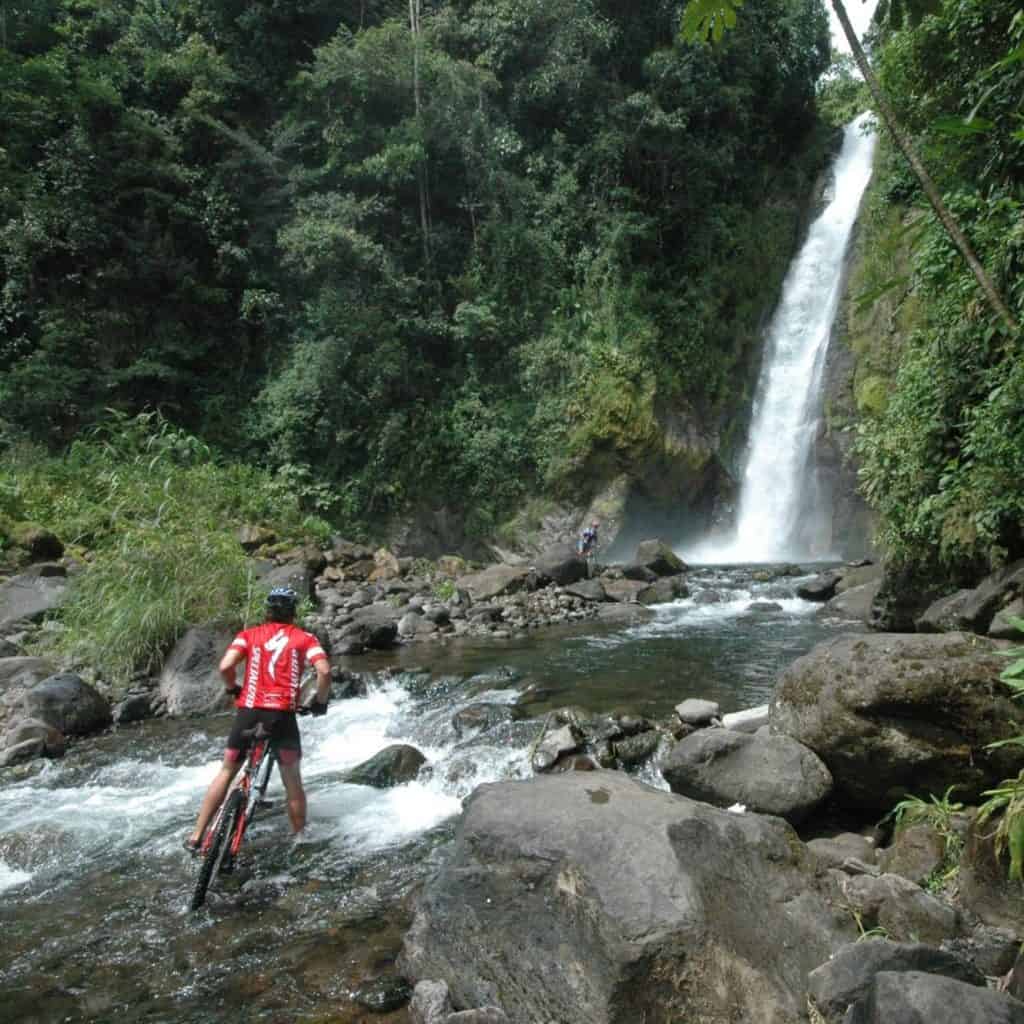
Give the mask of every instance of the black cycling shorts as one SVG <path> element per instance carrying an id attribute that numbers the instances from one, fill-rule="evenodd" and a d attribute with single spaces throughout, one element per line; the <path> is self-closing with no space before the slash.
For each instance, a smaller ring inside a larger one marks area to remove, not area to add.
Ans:
<path id="1" fill-rule="evenodd" d="M 240 708 L 237 712 L 227 743 L 226 756 L 229 760 L 237 761 L 243 758 L 253 740 L 242 733 L 255 728 L 260 722 L 274 739 L 281 756 L 282 763 L 292 763 L 301 757 L 301 743 L 296 714 L 292 712 L 257 708 Z"/>

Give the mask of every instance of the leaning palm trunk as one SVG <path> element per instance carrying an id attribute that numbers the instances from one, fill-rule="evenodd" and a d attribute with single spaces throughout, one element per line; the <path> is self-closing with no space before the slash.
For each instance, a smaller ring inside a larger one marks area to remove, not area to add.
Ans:
<path id="1" fill-rule="evenodd" d="M 909 139 L 902 129 L 871 68 L 850 22 L 842 0 L 830 0 L 849 44 L 855 60 L 873 97 L 879 114 L 895 142 L 909 163 L 934 211 L 953 242 L 964 258 L 993 309 L 997 312 L 1010 332 L 1015 334 L 1020 330 L 1016 320 L 974 252 L 969 242 L 950 213 L 929 174 L 917 156 Z"/>

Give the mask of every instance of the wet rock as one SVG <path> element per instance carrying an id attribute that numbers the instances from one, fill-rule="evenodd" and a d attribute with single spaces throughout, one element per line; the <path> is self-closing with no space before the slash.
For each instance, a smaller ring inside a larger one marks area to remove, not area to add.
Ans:
<path id="1" fill-rule="evenodd" d="M 164 665 L 160 676 L 159 691 L 166 705 L 167 714 L 172 717 L 184 717 L 204 715 L 225 707 L 224 684 L 216 668 L 232 638 L 232 633 L 210 625 L 190 628 L 175 645 Z"/>
<path id="2" fill-rule="evenodd" d="M 423 616 L 430 622 L 438 626 L 446 626 L 451 620 L 451 613 L 448 607 L 444 604 L 432 603 L 426 603 L 423 608 Z"/>
<path id="3" fill-rule="evenodd" d="M 647 583 L 641 581 L 622 579 L 603 580 L 603 587 L 608 598 L 613 602 L 628 603 L 635 603 L 639 594 L 648 587 Z"/>
<path id="4" fill-rule="evenodd" d="M 633 562 L 645 566 L 657 576 L 674 576 L 687 572 L 687 566 L 674 552 L 667 544 L 660 540 L 654 539 L 642 541 L 638 546 Z"/>
<path id="5" fill-rule="evenodd" d="M 44 756 L 45 748 L 44 740 L 40 737 L 33 737 L 7 747 L 0 751 L 0 767 L 6 768 L 19 763 Z"/>
<path id="6" fill-rule="evenodd" d="M 942 940 L 957 935 L 960 926 L 958 913 L 952 907 L 923 891 L 920 887 L 897 875 L 885 874 L 877 877 L 859 876 L 848 879 L 843 886 L 849 906 L 858 914 L 865 930 L 881 927 L 890 939 L 897 941 L 918 941 L 937 946 Z"/>
<path id="7" fill-rule="evenodd" d="M 923 885 L 943 863 L 945 857 L 946 839 L 935 827 L 926 823 L 915 823 L 897 829 L 892 845 L 879 853 L 878 862 L 883 871 L 901 876 L 918 885 Z"/>
<path id="8" fill-rule="evenodd" d="M 44 658 L 21 656 L 0 659 L 0 694 L 6 694 L 33 686 L 54 674 L 54 666 L 52 662 Z"/>
<path id="9" fill-rule="evenodd" d="M 836 945 L 854 938 L 850 916 L 837 914 L 828 901 L 837 896 L 827 876 L 821 876 L 788 825 L 776 818 L 732 814 L 642 785 L 619 772 L 574 772 L 481 786 L 469 797 L 449 860 L 426 882 L 411 931 L 406 936 L 401 967 L 408 977 L 444 980 L 457 1004 L 472 1006 L 500 1001 L 511 1020 L 568 1024 L 635 1024 L 639 1021 L 699 1021 L 703 1024 L 799 1019 L 805 1008 L 805 973 L 825 960 Z M 567 984 L 566 965 L 572 965 L 572 984 Z"/>
<path id="10" fill-rule="evenodd" d="M 0 630 L 10 627 L 22 620 L 37 622 L 48 612 L 60 606 L 66 597 L 68 583 L 63 567 L 44 566 L 34 567 L 0 585 Z"/>
<path id="11" fill-rule="evenodd" d="M 113 708 L 113 721 L 118 724 L 127 724 L 147 719 L 154 716 L 150 693 L 134 693 L 128 695 Z"/>
<path id="12" fill-rule="evenodd" d="M 711 589 L 705 589 L 696 593 L 693 598 L 695 604 L 699 606 L 722 603 L 723 599 L 722 595 L 718 591 Z"/>
<path id="13" fill-rule="evenodd" d="M 402 977 L 380 977 L 358 987 L 353 998 L 356 1003 L 373 1013 L 381 1014 L 390 1013 L 404 1006 L 410 1001 L 413 991 L 410 985 Z"/>
<path id="14" fill-rule="evenodd" d="M 23 698 L 22 707 L 26 717 L 37 719 L 48 724 L 68 736 L 78 736 L 87 735 L 109 725 L 112 719 L 110 706 L 97 690 L 72 673 L 61 673 L 47 678 L 26 692 Z"/>
<path id="15" fill-rule="evenodd" d="M 810 601 L 825 602 L 834 596 L 840 576 L 829 573 L 820 575 L 814 579 L 798 584 L 796 588 L 796 593 L 799 598 Z"/>
<path id="16" fill-rule="evenodd" d="M 970 628 L 962 613 L 973 592 L 967 588 L 934 601 L 915 621 L 917 631 L 923 633 L 938 633 L 951 632 Z"/>
<path id="17" fill-rule="evenodd" d="M 331 561 L 343 566 L 348 566 L 356 562 L 373 560 L 373 553 L 371 549 L 363 545 L 346 540 L 340 537 L 334 537 L 331 542 L 330 557 Z"/>
<path id="18" fill-rule="evenodd" d="M 992 641 L 956 633 L 929 635 L 844 635 L 822 643 L 779 673 L 770 714 L 771 731 L 790 736 L 815 751 L 831 771 L 840 799 L 863 809 L 887 811 L 907 794 L 942 793 L 955 784 L 958 799 L 969 801 L 1018 771 L 1017 757 L 1005 749 L 987 750 L 985 745 L 1024 731 L 1024 711 L 1004 693 L 997 679 L 1005 664 Z"/>
<path id="19" fill-rule="evenodd" d="M 491 1006 L 457 1012 L 450 1015 L 445 1019 L 444 1024 L 508 1024 L 509 1019 L 505 1013 L 499 1008 Z"/>
<path id="20" fill-rule="evenodd" d="M 876 584 L 880 587 L 883 574 L 883 567 L 879 564 L 869 562 L 863 565 L 847 565 L 841 571 L 841 576 L 836 587 L 836 594 L 840 595 L 850 590 L 869 584 Z"/>
<path id="21" fill-rule="evenodd" d="M 395 744 L 385 748 L 345 774 L 344 781 L 354 784 L 371 786 L 375 788 L 389 788 L 404 784 L 415 779 L 420 769 L 426 762 L 425 756 L 414 747 L 404 744 Z"/>
<path id="22" fill-rule="evenodd" d="M 825 766 L 812 751 L 788 737 L 755 735 L 722 729 L 705 729 L 694 733 L 678 743 L 663 761 L 662 773 L 673 792 L 722 807 L 740 803 L 755 812 L 782 816 L 792 823 L 801 821 L 828 796 L 832 788 L 832 778 Z"/>
<path id="23" fill-rule="evenodd" d="M 700 699 L 689 698 L 674 707 L 676 714 L 682 722 L 695 726 L 705 726 L 710 725 L 711 721 L 720 715 L 720 706 L 717 702 Z"/>
<path id="24" fill-rule="evenodd" d="M 410 638 L 416 635 L 420 626 L 423 621 L 421 613 L 411 611 L 402 616 L 397 625 L 398 634 L 404 638 Z"/>
<path id="25" fill-rule="evenodd" d="M 672 576 L 659 579 L 637 595 L 638 602 L 646 605 L 667 603 L 687 597 L 689 593 L 684 576 Z"/>
<path id="26" fill-rule="evenodd" d="M 835 836 L 815 838 L 807 842 L 808 849 L 827 867 L 843 870 L 845 863 L 850 860 L 857 860 L 867 864 L 875 864 L 877 857 L 877 848 L 871 839 L 856 833 L 842 833 Z"/>
<path id="27" fill-rule="evenodd" d="M 643 763 L 650 759 L 658 750 L 662 735 L 655 730 L 651 730 L 615 741 L 612 746 L 615 757 L 620 764 L 627 767 L 635 766 Z"/>
<path id="28" fill-rule="evenodd" d="M 394 609 L 377 604 L 354 611 L 351 622 L 341 629 L 341 639 L 348 644 L 360 644 L 365 648 L 380 650 L 387 650 L 394 646 L 398 635 L 398 626 L 394 617 Z"/>
<path id="29" fill-rule="evenodd" d="M 468 616 L 470 620 L 481 622 L 495 622 L 500 621 L 503 615 L 504 609 L 501 605 L 491 604 L 476 604 L 469 609 Z"/>
<path id="30" fill-rule="evenodd" d="M 868 995 L 846 1017 L 844 1024 L 966 1024 L 973 1022 L 988 1024 L 1024 1024 L 1024 1004 L 1006 995 L 948 978 L 921 972 L 906 971 L 902 972 L 881 972 L 876 975 Z"/>
<path id="31" fill-rule="evenodd" d="M 809 973 L 807 981 L 809 992 L 817 1008 L 829 1022 L 841 1021 L 849 1006 L 866 998 L 878 973 L 882 971 L 919 971 L 949 977 L 974 986 L 984 986 L 986 980 L 972 965 L 957 956 L 920 943 L 901 943 L 879 938 L 850 944 L 843 947 L 828 961 Z"/>
<path id="32" fill-rule="evenodd" d="M 540 742 L 534 750 L 531 760 L 532 769 L 538 773 L 550 771 L 562 756 L 578 752 L 581 746 L 582 738 L 580 731 L 575 727 L 570 725 L 564 725 L 559 728 L 546 730 Z"/>
<path id="33" fill-rule="evenodd" d="M 781 611 L 783 607 L 776 602 L 770 601 L 755 601 L 747 605 L 747 610 L 750 611 L 763 613 Z"/>
<path id="34" fill-rule="evenodd" d="M 513 705 L 490 703 L 481 703 L 471 705 L 458 711 L 452 718 L 451 723 L 457 737 L 461 738 L 470 733 L 489 730 L 500 724 L 520 720 L 526 716 L 520 707 Z"/>

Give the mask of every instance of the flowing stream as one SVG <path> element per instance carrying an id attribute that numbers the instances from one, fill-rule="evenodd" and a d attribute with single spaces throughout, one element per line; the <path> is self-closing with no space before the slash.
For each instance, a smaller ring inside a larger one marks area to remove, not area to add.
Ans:
<path id="1" fill-rule="evenodd" d="M 0 1003 L 5 1021 L 367 1021 L 406 1021 L 405 1010 L 371 1017 L 352 1000 L 358 985 L 392 974 L 415 887 L 450 837 L 464 797 L 482 782 L 528 776 L 528 753 L 548 708 L 573 704 L 595 712 L 623 707 L 656 718 L 687 696 L 712 697 L 727 711 L 767 701 L 776 670 L 847 624 L 823 617 L 819 607 L 794 597 L 795 578 L 760 581 L 751 570 L 702 568 L 691 573 L 692 598 L 659 607 L 648 621 L 549 630 L 502 642 L 416 645 L 347 666 L 372 678 L 368 696 L 334 701 L 326 718 L 301 722 L 311 822 L 301 842 L 289 838 L 277 779 L 267 793 L 276 805 L 256 821 L 239 869 L 196 915 L 185 910 L 196 866 L 179 846 L 216 767 L 230 720 L 226 715 L 198 721 L 152 721 L 75 744 L 65 758 L 6 774 L 0 785 L 0 928 L 4 937 L 0 971 Z M 396 741 L 412 743 L 429 761 L 417 780 L 385 791 L 344 783 L 344 771 Z M 527 717 L 458 737 L 451 720 L 461 708 L 480 703 L 518 706 Z M 655 764 L 640 771 L 646 782 L 665 786 Z M 774 602 L 775 609 L 750 610 L 757 600 Z"/>
<path id="2" fill-rule="evenodd" d="M 756 397 L 734 535 L 724 541 L 706 544 L 687 554 L 690 561 L 750 563 L 835 557 L 828 552 L 813 551 L 814 538 L 824 533 L 812 520 L 815 515 L 831 515 L 831 509 L 814 508 L 811 492 L 814 475 L 809 461 L 821 411 L 821 387 L 825 356 L 843 282 L 842 270 L 851 233 L 870 177 L 876 135 L 864 132 L 871 116 L 863 113 L 845 128 L 842 146 L 833 168 L 833 179 L 826 207 L 810 227 L 806 241 L 788 271 L 780 303 L 770 325 Z"/>

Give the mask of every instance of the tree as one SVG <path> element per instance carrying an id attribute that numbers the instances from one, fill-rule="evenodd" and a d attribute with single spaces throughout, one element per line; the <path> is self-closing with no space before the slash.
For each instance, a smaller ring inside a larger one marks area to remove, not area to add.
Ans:
<path id="1" fill-rule="evenodd" d="M 931 177 L 918 157 L 909 137 L 902 129 L 874 73 L 851 24 L 842 0 L 830 0 L 855 59 L 876 103 L 878 112 L 896 144 L 907 160 L 933 210 L 954 244 L 963 257 L 991 306 L 1011 334 L 1018 334 L 1020 329 L 1012 313 L 974 252 L 973 248 L 943 200 Z M 692 40 L 710 37 L 719 41 L 726 30 L 735 27 L 737 9 L 743 6 L 744 0 L 689 0 L 683 16 L 682 29 L 685 37 Z"/>

